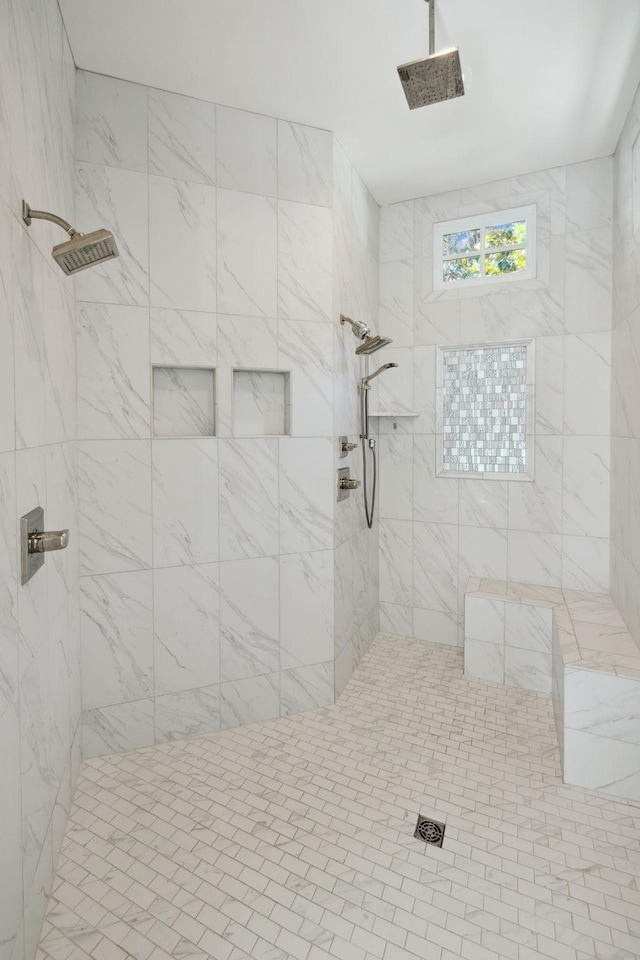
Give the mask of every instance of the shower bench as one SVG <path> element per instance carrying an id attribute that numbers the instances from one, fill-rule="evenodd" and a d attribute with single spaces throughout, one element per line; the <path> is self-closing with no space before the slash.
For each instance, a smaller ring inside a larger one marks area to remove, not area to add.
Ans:
<path id="1" fill-rule="evenodd" d="M 470 578 L 465 591 L 464 675 L 551 694 L 565 783 L 602 790 L 627 799 L 640 800 L 640 650 L 609 595 L 505 581 Z"/>

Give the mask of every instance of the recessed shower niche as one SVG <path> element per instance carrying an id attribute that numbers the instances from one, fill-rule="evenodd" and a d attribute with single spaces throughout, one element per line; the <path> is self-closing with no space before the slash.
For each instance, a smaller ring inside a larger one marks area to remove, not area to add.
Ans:
<path id="1" fill-rule="evenodd" d="M 233 373 L 233 434 L 239 437 L 288 435 L 290 430 L 290 396 L 289 373 L 281 371 L 235 369 Z"/>
<path id="2" fill-rule="evenodd" d="M 155 437 L 198 437 L 215 435 L 215 370 L 210 368 L 153 366 L 153 432 Z"/>

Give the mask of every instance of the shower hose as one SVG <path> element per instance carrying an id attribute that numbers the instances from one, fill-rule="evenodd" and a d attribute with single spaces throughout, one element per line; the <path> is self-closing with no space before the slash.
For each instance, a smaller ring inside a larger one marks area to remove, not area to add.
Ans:
<path id="1" fill-rule="evenodd" d="M 377 476 L 377 456 L 375 440 L 369 440 L 369 428 L 368 397 L 369 389 L 362 388 L 361 409 L 362 431 L 361 436 L 363 460 L 363 490 L 366 520 L 368 528 L 372 528 L 375 507 Z M 367 462 L 367 445 L 372 452 L 372 486 L 371 500 L 369 504 Z"/>

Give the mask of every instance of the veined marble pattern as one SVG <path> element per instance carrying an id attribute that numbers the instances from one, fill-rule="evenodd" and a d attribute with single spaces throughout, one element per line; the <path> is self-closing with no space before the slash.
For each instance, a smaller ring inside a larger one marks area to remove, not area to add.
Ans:
<path id="1" fill-rule="evenodd" d="M 220 727 L 220 687 L 216 685 L 156 697 L 154 706 L 155 710 L 155 734 L 157 742 L 208 733 Z"/>
<path id="2" fill-rule="evenodd" d="M 329 550 L 283 556 L 280 561 L 280 664 L 282 671 L 331 660 L 334 654 L 334 611 L 333 607 L 334 585 L 333 552 Z"/>
<path id="3" fill-rule="evenodd" d="M 272 118 L 240 110 L 217 106 L 217 182 L 219 187 L 234 190 L 239 190 L 271 197 L 277 197 L 277 121 Z"/>
<path id="4" fill-rule="evenodd" d="M 266 720 L 279 716 L 280 712 L 280 673 L 276 673 L 224 683 L 220 685 L 221 709 L 221 728 L 225 728 L 262 720 Z"/>
<path id="5" fill-rule="evenodd" d="M 216 191 L 212 186 L 180 180 L 171 180 L 164 177 L 150 176 L 149 181 L 149 266 L 150 300 L 153 306 L 198 311 L 216 311 Z"/>
<path id="6" fill-rule="evenodd" d="M 44 358 L 44 264 L 25 227 L 12 218 L 11 235 L 13 259 L 13 326 L 15 361 L 15 441 L 17 447 L 29 447 L 42 444 L 46 441 Z"/>
<path id="7" fill-rule="evenodd" d="M 206 687 L 219 682 L 219 572 L 217 564 L 199 564 L 195 565 L 158 569 L 153 572 L 154 594 L 153 606 L 154 620 L 154 690 L 156 695 L 179 692 L 202 686 Z"/>
<path id="8" fill-rule="evenodd" d="M 15 453 L 0 454 L 0 581 L 2 585 L 0 589 L 0 653 L 0 717 L 10 705 L 15 707 L 18 694 L 18 651 L 17 606 L 18 596 L 17 573 L 17 537 L 16 524 Z"/>
<path id="9" fill-rule="evenodd" d="M 14 383 L 13 320 L 12 316 L 13 270 L 11 242 L 12 220 L 8 205 L 0 199 L 0 340 L 5 346 L 0 357 L 0 451 L 7 451 L 15 449 L 15 396 Z"/>
<path id="10" fill-rule="evenodd" d="M 215 184 L 216 154 L 216 108 L 214 104 L 202 100 L 186 97 L 160 90 L 150 89 L 148 98 L 149 114 L 149 172 L 160 176 L 207 184 Z"/>
<path id="11" fill-rule="evenodd" d="M 333 661 L 295 669 L 283 670 L 281 674 L 281 712 L 282 716 L 310 710 L 333 703 L 334 695 L 334 668 Z"/>
<path id="12" fill-rule="evenodd" d="M 145 568 L 151 565 L 151 445 L 149 440 L 124 440 L 120 441 L 85 441 L 80 443 L 78 455 L 80 544 L 82 572 L 86 574 L 109 573 Z"/>
<path id="13" fill-rule="evenodd" d="M 285 372 L 275 372 L 259 370 L 233 370 L 232 375 L 233 387 L 232 410 L 233 435 L 240 437 L 264 437 L 289 434 L 289 375 Z"/>
<path id="14" fill-rule="evenodd" d="M 76 81 L 76 158 L 80 160 L 146 173 L 147 169 L 147 107 L 148 93 L 146 87 L 114 78 L 78 70 Z"/>
<path id="15" fill-rule="evenodd" d="M 173 566 L 185 563 L 211 562 L 218 559 L 218 458 L 217 441 L 211 438 L 201 439 L 161 439 L 153 441 L 153 567 Z"/>
<path id="16" fill-rule="evenodd" d="M 332 180 L 332 160 L 333 138 L 330 132 L 323 130 L 285 121 L 278 120 L 278 196 L 284 199 L 325 206 L 331 206 L 333 189 Z"/>
<path id="17" fill-rule="evenodd" d="M 140 307 L 91 303 L 79 303 L 78 308 L 78 430 L 82 439 L 120 439 L 150 437 L 149 389 L 149 330 L 148 311 Z"/>
<path id="18" fill-rule="evenodd" d="M 332 331 L 328 324 L 322 326 L 308 322 L 280 320 L 278 324 L 278 348 L 279 368 L 290 371 L 291 435 L 300 437 L 327 436 L 333 432 L 333 378 Z"/>
<path id="19" fill-rule="evenodd" d="M 96 224 L 113 231 L 119 249 L 119 257 L 103 265 L 98 265 L 81 272 L 75 280 L 77 300 L 84 301 L 129 304 L 145 306 L 149 304 L 149 219 L 147 178 L 145 174 L 96 164 L 78 163 L 77 169 L 76 222 L 80 224 Z"/>
<path id="20" fill-rule="evenodd" d="M 391 336 L 396 346 L 413 346 L 413 265 L 411 260 L 382 263 L 380 269 L 380 294 L 379 317 L 380 326 L 386 336 Z"/>
<path id="21" fill-rule="evenodd" d="M 228 681 L 272 673 L 279 668 L 279 563 L 274 557 L 226 562 L 220 565 L 220 628 L 221 650 L 221 681 Z"/>
<path id="22" fill-rule="evenodd" d="M 83 709 L 90 709 L 142 699 L 153 694 L 153 595 L 151 570 L 83 578 L 81 603 L 82 669 Z"/>
<path id="23" fill-rule="evenodd" d="M 152 308 L 150 312 L 150 359 L 153 364 L 208 366 L 212 365 L 217 353 L 217 322 L 215 314 L 205 312 Z"/>
<path id="24" fill-rule="evenodd" d="M 88 757 L 134 749 L 138 746 L 145 746 L 151 744 L 154 738 L 154 708 L 152 698 L 102 708 L 84 711 L 82 717 L 83 756 Z"/>
<path id="25" fill-rule="evenodd" d="M 279 440 L 280 487 L 280 550 L 282 554 L 305 552 L 333 548 L 333 527 L 334 475 L 331 457 L 333 448 L 332 439 L 324 437 L 307 439 L 285 438 Z"/>
<path id="26" fill-rule="evenodd" d="M 276 317 L 277 295 L 277 213 L 275 200 L 234 191 L 219 189 L 217 215 L 217 257 L 218 311 L 222 313 L 257 316 Z"/>
<path id="27" fill-rule="evenodd" d="M 332 217 L 329 209 L 281 200 L 278 204 L 278 310 L 281 317 L 289 319 L 320 321 L 329 321 L 332 303 Z"/>
<path id="28" fill-rule="evenodd" d="M 276 556 L 279 552 L 278 463 L 278 440 L 274 438 L 243 440 L 220 440 L 220 560 L 231 560 L 264 556 Z"/>
<path id="29" fill-rule="evenodd" d="M 387 519 L 381 519 L 379 523 L 380 553 L 380 601 L 404 604 L 413 604 L 413 526 L 412 522 Z"/>
<path id="30" fill-rule="evenodd" d="M 215 373 L 212 369 L 177 367 L 153 367 L 153 437 L 210 437 L 215 435 Z"/>

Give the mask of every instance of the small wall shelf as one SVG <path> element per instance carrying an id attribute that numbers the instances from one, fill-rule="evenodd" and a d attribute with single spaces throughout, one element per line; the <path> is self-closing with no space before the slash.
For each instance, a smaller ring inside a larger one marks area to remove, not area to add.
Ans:
<path id="1" fill-rule="evenodd" d="M 215 370 L 208 368 L 153 366 L 153 436 L 158 437 L 198 437 L 215 435 Z"/>
<path id="2" fill-rule="evenodd" d="M 280 436 L 289 434 L 290 420 L 289 373 L 282 371 L 235 369 L 233 373 L 233 432 L 236 437 Z"/>
<path id="3" fill-rule="evenodd" d="M 407 411 L 390 412 L 386 411 L 374 411 L 369 413 L 369 417 L 374 417 L 379 418 L 386 417 L 394 419 L 404 418 L 402 417 L 411 418 L 418 418 L 419 412 Z"/>

